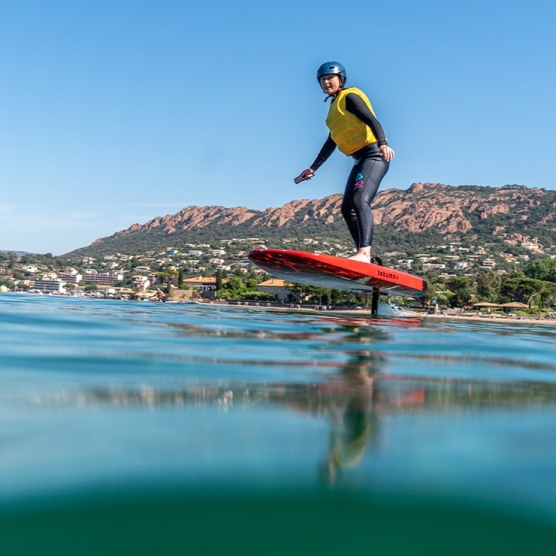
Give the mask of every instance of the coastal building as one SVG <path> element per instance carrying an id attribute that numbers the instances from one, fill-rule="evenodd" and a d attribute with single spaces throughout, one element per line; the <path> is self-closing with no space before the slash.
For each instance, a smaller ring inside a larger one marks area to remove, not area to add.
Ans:
<path id="1" fill-rule="evenodd" d="M 427 263 L 428 264 L 423 264 L 423 271 L 439 270 L 443 270 L 447 268 L 445 264 Z"/>
<path id="2" fill-rule="evenodd" d="M 25 272 L 32 274 L 34 274 L 38 272 L 38 268 L 34 265 L 24 265 L 26 266 L 22 266 L 22 270 Z"/>
<path id="3" fill-rule="evenodd" d="M 109 285 L 119 281 L 123 280 L 124 276 L 120 273 L 107 272 L 107 273 L 97 273 L 87 273 L 85 277 L 84 281 L 88 283 L 100 284 L 104 284 Z"/>
<path id="4" fill-rule="evenodd" d="M 411 259 L 405 260 L 401 259 L 403 260 L 398 260 L 395 266 L 396 269 L 403 270 L 412 270 L 413 266 L 413 260 Z"/>
<path id="5" fill-rule="evenodd" d="M 32 287 L 30 283 L 30 288 L 41 291 L 45 293 L 65 293 L 65 283 L 61 280 L 34 280 Z"/>
<path id="6" fill-rule="evenodd" d="M 77 271 L 75 274 L 72 272 L 58 272 L 58 278 L 67 284 L 78 284 L 83 278 L 82 274 L 77 274 Z"/>
<path id="7" fill-rule="evenodd" d="M 105 294 L 115 294 L 117 289 L 109 285 L 104 285 L 100 284 L 98 285 L 97 286 L 97 291 L 103 292 Z"/>
<path id="8" fill-rule="evenodd" d="M 187 278 L 183 280 L 183 285 L 192 288 L 199 288 L 203 292 L 215 290 L 216 286 L 216 277 L 203 277 L 199 277 Z M 226 283 L 226 280 L 223 280 L 223 283 Z"/>
<path id="9" fill-rule="evenodd" d="M 139 266 L 135 267 L 135 272 L 142 273 L 150 273 L 151 271 L 150 267 L 146 266 Z"/>
<path id="10" fill-rule="evenodd" d="M 146 289 L 151 285 L 151 283 L 147 277 L 142 275 L 136 275 L 131 278 L 131 282 L 132 286 L 137 288 Z"/>
<path id="11" fill-rule="evenodd" d="M 82 262 L 84 264 L 93 264 L 95 260 L 94 258 L 90 257 L 83 257 Z"/>
<path id="12" fill-rule="evenodd" d="M 534 239 L 522 242 L 522 247 L 523 247 L 531 251 L 534 251 L 542 253 L 544 249 L 543 245 L 539 243 L 538 242 L 538 238 L 532 238 Z"/>
<path id="13" fill-rule="evenodd" d="M 281 301 L 285 301 L 292 292 L 291 291 L 284 280 L 272 278 L 257 285 L 257 291 L 271 294 L 276 296 L 277 299 Z"/>

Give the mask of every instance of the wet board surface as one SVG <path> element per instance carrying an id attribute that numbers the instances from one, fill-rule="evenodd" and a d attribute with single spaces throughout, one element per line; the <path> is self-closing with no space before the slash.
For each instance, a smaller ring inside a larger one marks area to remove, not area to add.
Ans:
<path id="1" fill-rule="evenodd" d="M 371 263 L 364 263 L 334 256 L 300 251 L 293 251 L 274 249 L 252 250 L 248 256 L 250 261 L 268 273 L 284 280 L 316 286 L 363 293 L 371 293 L 377 289 L 381 294 L 418 297 L 426 293 L 426 282 L 418 277 L 398 270 Z"/>

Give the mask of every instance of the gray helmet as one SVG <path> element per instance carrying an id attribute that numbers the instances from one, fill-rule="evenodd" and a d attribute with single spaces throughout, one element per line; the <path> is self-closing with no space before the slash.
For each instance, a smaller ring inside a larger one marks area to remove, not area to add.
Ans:
<path id="1" fill-rule="evenodd" d="M 324 63 L 320 66 L 317 72 L 317 80 L 320 81 L 320 78 L 326 75 L 339 75 L 343 86 L 347 80 L 347 74 L 345 69 L 343 65 L 337 62 L 333 61 Z"/>

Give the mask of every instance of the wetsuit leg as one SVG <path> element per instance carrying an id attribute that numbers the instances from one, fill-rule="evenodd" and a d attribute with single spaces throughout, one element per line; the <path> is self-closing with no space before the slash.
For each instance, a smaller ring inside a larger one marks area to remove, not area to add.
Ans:
<path id="1" fill-rule="evenodd" d="M 354 241 L 358 238 L 357 248 L 366 247 L 372 245 L 374 226 L 371 204 L 375 197 L 382 179 L 388 170 L 390 164 L 379 155 L 362 158 L 353 168 L 347 182 L 342 205 L 342 213 L 347 223 Z M 352 230 L 353 221 L 354 215 L 357 229 L 357 237 Z M 349 221 L 347 217 L 347 207 L 350 206 Z"/>
<path id="2" fill-rule="evenodd" d="M 353 185 L 356 180 L 355 179 L 359 171 L 358 169 L 358 165 L 354 165 L 348 177 L 341 207 L 341 212 L 350 233 L 355 244 L 356 248 L 358 248 L 360 240 L 359 239 L 359 231 L 355 209 L 353 205 Z"/>

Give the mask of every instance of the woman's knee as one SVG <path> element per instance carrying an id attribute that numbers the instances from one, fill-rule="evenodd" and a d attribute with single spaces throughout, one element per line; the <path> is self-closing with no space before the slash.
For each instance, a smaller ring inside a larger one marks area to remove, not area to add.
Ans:
<path id="1" fill-rule="evenodd" d="M 349 202 L 344 201 L 341 206 L 341 213 L 344 219 L 344 220 L 348 221 L 352 220 L 355 216 L 354 210 L 353 209 L 353 205 L 351 201 Z"/>

